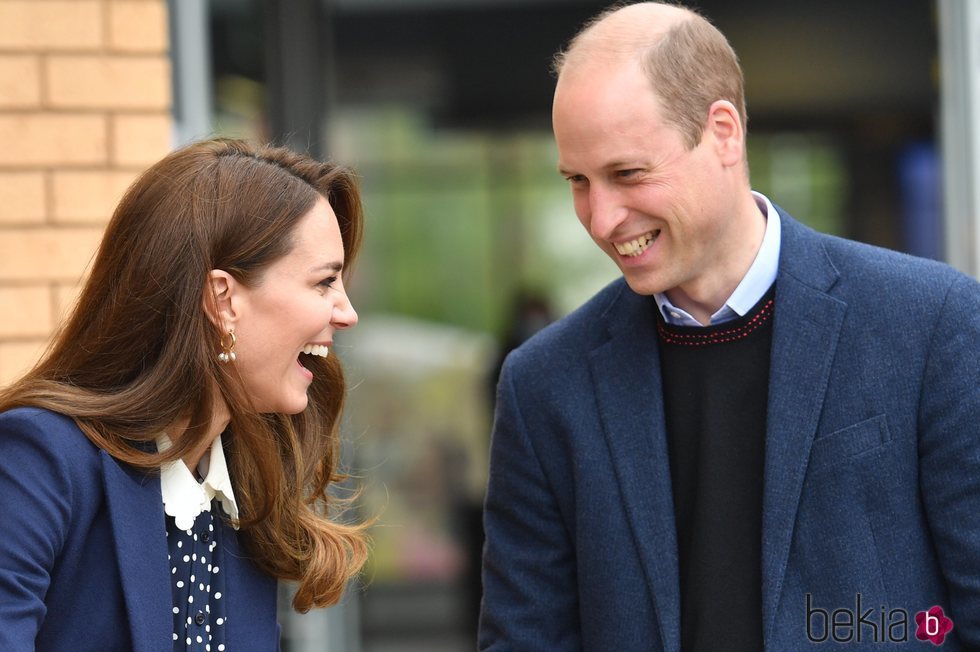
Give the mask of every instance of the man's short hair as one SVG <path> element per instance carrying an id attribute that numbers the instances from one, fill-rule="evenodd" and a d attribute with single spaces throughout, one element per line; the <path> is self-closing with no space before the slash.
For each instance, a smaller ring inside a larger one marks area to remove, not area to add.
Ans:
<path id="1" fill-rule="evenodd" d="M 615 51 L 629 50 L 632 55 L 637 57 L 647 75 L 663 109 L 663 120 L 679 129 L 689 149 L 700 143 L 710 105 L 717 100 L 727 100 L 735 106 L 742 122 L 743 130 L 747 129 L 743 74 L 736 55 L 724 35 L 705 18 L 689 8 L 684 8 L 691 14 L 689 19 L 678 22 L 657 38 L 651 39 L 639 33 L 636 38 L 615 45 Z M 583 47 L 588 48 L 589 35 L 602 21 L 625 7 L 620 3 L 597 15 L 572 39 L 566 51 L 556 54 L 553 63 L 553 70 L 557 76 L 570 58 L 577 56 L 576 50 Z"/>

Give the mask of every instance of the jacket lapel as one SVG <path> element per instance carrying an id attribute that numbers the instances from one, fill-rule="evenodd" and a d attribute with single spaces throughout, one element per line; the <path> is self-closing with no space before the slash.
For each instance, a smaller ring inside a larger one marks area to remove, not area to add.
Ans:
<path id="1" fill-rule="evenodd" d="M 173 633 L 172 592 L 169 583 L 168 553 L 165 523 L 159 477 L 119 462 L 103 451 L 101 455 L 104 475 L 104 486 L 131 633 L 134 652 L 155 652 L 170 648 Z"/>
<path id="2" fill-rule="evenodd" d="M 762 581 L 764 634 L 767 642 L 771 640 L 771 633 L 787 563 L 802 487 L 812 443 L 819 421 L 846 307 L 845 303 L 826 294 L 839 277 L 817 236 L 780 210 L 782 233 L 779 270 L 777 280 L 768 400 L 763 519 Z"/>
<path id="3" fill-rule="evenodd" d="M 680 605 L 676 533 L 662 399 L 661 376 L 655 326 L 655 304 L 651 298 L 636 295 L 622 282 L 622 290 L 603 320 L 609 327 L 609 339 L 590 353 L 590 364 L 599 414 L 637 549 L 652 593 L 664 651 L 678 651 L 680 644 Z"/>
<path id="4" fill-rule="evenodd" d="M 250 559 L 248 554 L 238 540 L 239 532 L 223 522 L 222 540 L 225 578 L 225 591 L 227 598 L 226 613 L 234 619 L 234 625 L 225 632 L 228 650 L 276 650 L 278 645 L 276 610 L 277 604 L 277 579 L 260 571 Z"/>

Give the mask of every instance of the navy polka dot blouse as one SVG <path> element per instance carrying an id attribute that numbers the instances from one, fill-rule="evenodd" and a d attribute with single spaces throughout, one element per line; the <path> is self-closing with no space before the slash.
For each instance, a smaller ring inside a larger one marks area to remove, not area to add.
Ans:
<path id="1" fill-rule="evenodd" d="M 224 574 L 221 568 L 221 524 L 214 511 L 220 509 L 218 500 L 212 500 L 211 511 L 203 511 L 195 519 L 191 529 L 181 530 L 177 528 L 174 517 L 167 516 L 167 534 L 173 598 L 173 648 L 175 652 L 221 652 L 226 650 L 224 633 L 227 617 L 224 607 Z"/>

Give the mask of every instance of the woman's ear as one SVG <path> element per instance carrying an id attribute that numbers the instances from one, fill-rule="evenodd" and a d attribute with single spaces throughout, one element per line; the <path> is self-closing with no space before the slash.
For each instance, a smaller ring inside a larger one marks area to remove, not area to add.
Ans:
<path id="1" fill-rule="evenodd" d="M 238 321 L 239 315 L 236 306 L 241 286 L 230 274 L 223 270 L 216 269 L 209 272 L 203 298 L 203 307 L 210 321 L 222 332 L 233 330 Z"/>

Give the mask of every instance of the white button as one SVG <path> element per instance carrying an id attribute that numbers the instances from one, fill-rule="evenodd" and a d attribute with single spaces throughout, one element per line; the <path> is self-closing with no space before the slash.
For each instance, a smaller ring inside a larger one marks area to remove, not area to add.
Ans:
<path id="1" fill-rule="evenodd" d="M 678 319 L 682 316 L 679 313 L 671 311 L 673 312 L 670 313 L 673 318 Z"/>

